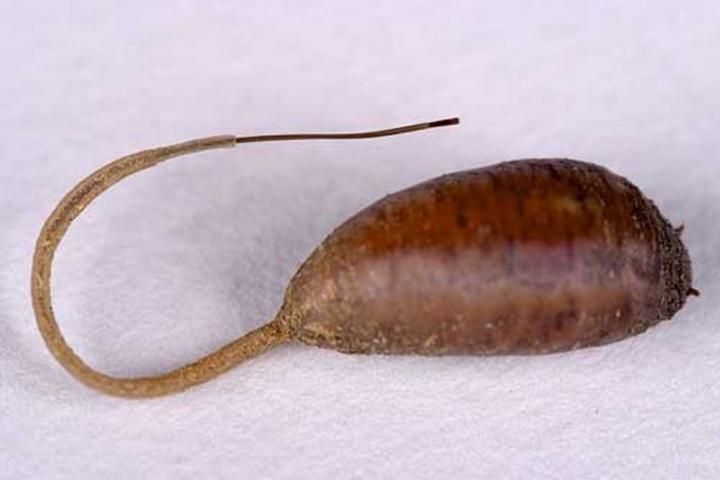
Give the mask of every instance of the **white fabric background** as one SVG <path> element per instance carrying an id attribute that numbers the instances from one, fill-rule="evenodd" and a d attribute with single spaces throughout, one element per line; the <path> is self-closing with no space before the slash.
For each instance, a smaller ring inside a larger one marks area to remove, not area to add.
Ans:
<path id="1" fill-rule="evenodd" d="M 392 478 L 415 479 L 474 478 L 720 478 L 720 136 L 720 4 L 715 1 L 616 1 L 220 2 L 4 2 L 0 7 L 0 226 L 0 478 Z M 302 346 L 281 347 L 204 386 L 165 399 L 131 401 L 103 396 L 78 384 L 49 356 L 36 329 L 29 299 L 29 269 L 35 235 L 54 205 L 76 181 L 111 159 L 141 149 L 207 135 L 377 129 L 455 115 L 463 119 L 459 127 L 371 141 L 252 145 L 180 159 L 130 179 L 101 198 L 72 228 L 58 255 L 54 279 L 58 319 L 71 344 L 96 368 L 117 375 L 154 374 L 198 357 L 273 317 L 289 277 L 313 248 L 337 223 L 385 194 L 440 174 L 522 157 L 567 156 L 604 164 L 636 182 L 675 223 L 684 223 L 701 295 L 673 319 L 638 337 L 606 347 L 542 357 L 486 358 L 434 358 L 349 356 Z"/>

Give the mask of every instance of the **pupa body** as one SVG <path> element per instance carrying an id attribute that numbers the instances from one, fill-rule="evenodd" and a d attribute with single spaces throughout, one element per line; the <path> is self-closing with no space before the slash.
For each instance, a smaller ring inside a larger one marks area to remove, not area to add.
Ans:
<path id="1" fill-rule="evenodd" d="M 32 300 L 38 327 L 50 352 L 66 370 L 86 385 L 112 395 L 135 398 L 169 394 L 209 380 L 243 362 L 292 339 L 349 353 L 438 354 L 521 354 L 548 353 L 621 340 L 673 316 L 692 293 L 690 258 L 677 230 L 666 221 L 652 202 L 627 180 L 591 163 L 552 159 L 515 161 L 439 177 L 386 197 L 352 217 L 326 238 L 301 267 L 289 284 L 282 307 L 273 320 L 193 362 L 155 376 L 120 378 L 98 371 L 78 357 L 62 335 L 52 307 L 51 276 L 54 254 L 72 222 L 101 194 L 124 178 L 179 156 L 251 142 L 375 138 L 458 124 L 457 117 L 381 130 L 349 133 L 282 134 L 208 137 L 137 152 L 108 163 L 81 181 L 62 198 L 45 222 L 36 242 L 32 268 Z"/>
<path id="2" fill-rule="evenodd" d="M 384 198 L 348 220 L 323 241 L 291 280 L 278 320 L 290 336 L 305 343 L 352 353 L 485 354 L 520 354 L 547 353 L 612 342 L 643 331 L 679 311 L 691 289 L 691 264 L 679 233 L 632 183 L 600 166 L 572 160 L 541 159 L 513 161 L 436 178 Z"/>

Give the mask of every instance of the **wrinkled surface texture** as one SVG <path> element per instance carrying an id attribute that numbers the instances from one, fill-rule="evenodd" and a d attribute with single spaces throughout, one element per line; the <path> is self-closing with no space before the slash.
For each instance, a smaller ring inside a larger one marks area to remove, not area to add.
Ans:
<path id="1" fill-rule="evenodd" d="M 689 257 L 677 233 L 653 205 L 632 183 L 599 166 L 576 161 L 547 159 L 515 161 L 441 177 L 391 195 L 353 217 L 330 235 L 299 271 L 289 290 L 287 305 L 292 306 L 297 337 L 303 342 L 350 352 L 452 354 L 502 354 L 545 353 L 610 342 L 642 331 L 661 320 L 670 318 L 684 303 L 691 279 Z"/>

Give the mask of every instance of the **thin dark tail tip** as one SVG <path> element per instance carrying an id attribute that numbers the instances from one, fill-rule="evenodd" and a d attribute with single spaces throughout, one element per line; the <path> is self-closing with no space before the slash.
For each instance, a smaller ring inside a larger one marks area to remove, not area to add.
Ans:
<path id="1" fill-rule="evenodd" d="M 439 120 L 430 122 L 427 124 L 429 128 L 449 126 L 456 125 L 460 123 L 460 119 L 458 117 L 454 117 L 452 118 L 443 119 Z"/>
<path id="2" fill-rule="evenodd" d="M 690 296 L 694 296 L 698 297 L 702 294 L 698 290 L 692 287 L 690 287 L 687 292 L 687 295 Z"/>

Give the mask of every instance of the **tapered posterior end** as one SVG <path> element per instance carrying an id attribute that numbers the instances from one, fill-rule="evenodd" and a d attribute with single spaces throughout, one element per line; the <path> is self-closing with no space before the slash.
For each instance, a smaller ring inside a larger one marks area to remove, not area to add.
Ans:
<path id="1" fill-rule="evenodd" d="M 428 128 L 440 127 L 456 125 L 460 123 L 460 119 L 456 117 L 452 117 L 454 118 L 449 118 L 435 121 L 431 122 L 428 123 Z"/>

